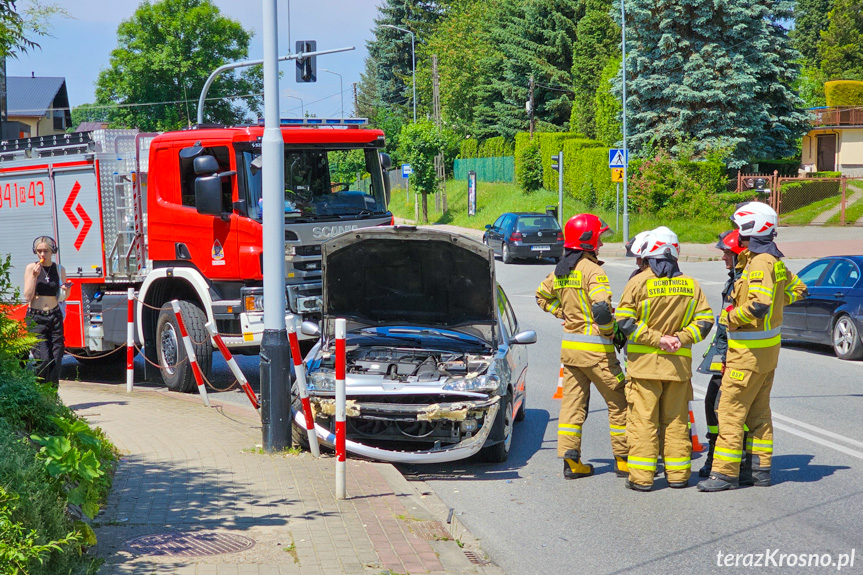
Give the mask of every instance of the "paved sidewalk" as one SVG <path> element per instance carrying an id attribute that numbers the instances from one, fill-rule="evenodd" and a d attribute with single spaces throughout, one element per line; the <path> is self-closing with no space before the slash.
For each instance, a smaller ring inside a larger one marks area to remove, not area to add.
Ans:
<path id="1" fill-rule="evenodd" d="M 123 453 L 107 506 L 94 522 L 98 541 L 95 552 L 105 560 L 100 574 L 257 575 L 313 574 L 317 575 L 422 573 L 499 574 L 503 571 L 486 561 L 477 541 L 454 519 L 447 525 L 448 509 L 424 482 L 408 482 L 390 465 L 348 459 L 347 500 L 338 502 L 334 493 L 334 457 L 314 458 L 308 453 L 271 455 L 260 452 L 261 424 L 253 410 L 212 401 L 214 408 L 204 408 L 199 397 L 140 387 L 128 395 L 124 386 L 63 381 L 59 389 L 62 400 L 72 409 L 105 432 Z M 175 555 L 146 555 L 140 546 L 163 547 L 171 539 Z M 221 551 L 240 548 L 237 552 L 202 555 L 198 552 Z M 135 538 L 158 534 L 162 537 L 128 543 Z"/>

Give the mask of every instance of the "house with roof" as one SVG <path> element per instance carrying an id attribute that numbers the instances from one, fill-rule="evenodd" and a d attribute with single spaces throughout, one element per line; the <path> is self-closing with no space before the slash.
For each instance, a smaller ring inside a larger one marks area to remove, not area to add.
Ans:
<path id="1" fill-rule="evenodd" d="M 30 133 L 24 133 L 22 128 L 17 137 L 34 137 L 65 133 L 67 128 L 71 126 L 71 114 L 65 79 L 61 77 L 37 77 L 33 74 L 29 77 L 7 76 L 6 81 L 7 103 L 7 118 L 11 123 L 16 121 L 29 127 Z"/>
<path id="2" fill-rule="evenodd" d="M 825 91 L 827 106 L 809 110 L 811 129 L 802 139 L 801 172 L 841 172 L 844 176 L 857 177 L 863 176 L 863 82 L 839 80 L 825 83 Z"/>

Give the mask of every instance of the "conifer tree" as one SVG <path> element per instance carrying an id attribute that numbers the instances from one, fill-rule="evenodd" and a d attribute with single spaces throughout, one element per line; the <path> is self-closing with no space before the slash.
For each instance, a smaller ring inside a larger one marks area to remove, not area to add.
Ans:
<path id="1" fill-rule="evenodd" d="M 637 150 L 652 140 L 659 146 L 673 149 L 677 142 L 693 140 L 697 154 L 715 148 L 729 148 L 731 165 L 741 165 L 751 158 L 776 158 L 788 156 L 796 150 L 795 140 L 808 129 L 807 117 L 801 108 L 802 100 L 790 89 L 799 72 L 798 54 L 791 46 L 783 22 L 791 17 L 791 2 L 787 0 L 729 0 L 719 3 L 709 0 L 627 0 L 627 114 L 630 145 Z"/>
<path id="2" fill-rule="evenodd" d="M 832 0 L 797 0 L 794 9 L 794 26 L 789 35 L 793 42 L 794 48 L 801 54 L 803 66 L 808 68 L 817 67 L 820 63 L 818 51 L 821 40 L 821 32 L 828 28 L 828 14 L 831 10 Z"/>
<path id="3" fill-rule="evenodd" d="M 609 60 L 619 56 L 620 30 L 611 17 L 611 0 L 587 0 L 585 16 L 577 23 L 577 39 L 573 47 L 573 60 L 572 73 L 574 94 L 570 129 L 592 138 L 596 138 L 598 128 L 595 121 L 595 98 L 603 70 Z"/>
<path id="4" fill-rule="evenodd" d="M 821 69 L 827 80 L 863 80 L 863 0 L 834 0 L 833 8 L 829 14 L 829 23 L 827 28 L 821 35 L 822 40 L 819 50 L 821 60 Z"/>

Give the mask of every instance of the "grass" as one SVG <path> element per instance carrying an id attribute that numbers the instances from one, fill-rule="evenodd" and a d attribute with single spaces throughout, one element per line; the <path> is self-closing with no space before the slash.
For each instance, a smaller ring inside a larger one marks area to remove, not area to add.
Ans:
<path id="1" fill-rule="evenodd" d="M 852 225 L 863 216 L 863 201 L 858 201 L 854 203 L 846 206 L 846 215 L 845 219 L 846 225 Z M 841 213 L 837 213 L 827 221 L 827 225 L 839 225 Z M 848 182 L 848 187 L 852 189 L 852 187 L 859 191 L 863 190 L 863 183 L 859 182 Z M 846 192 L 849 196 L 854 190 L 849 189 Z"/>
<path id="2" fill-rule="evenodd" d="M 841 197 L 836 196 L 817 201 L 796 210 L 780 215 L 780 225 L 788 226 L 795 225 L 809 225 L 816 216 L 821 213 L 838 205 L 841 201 Z"/>
<path id="3" fill-rule="evenodd" d="M 545 212 L 546 206 L 557 206 L 558 194 L 544 189 L 526 195 L 515 183 L 499 183 L 477 182 L 477 208 L 475 217 L 467 215 L 467 181 L 448 180 L 447 184 L 448 210 L 444 215 L 434 210 L 434 196 L 428 196 L 429 223 L 448 224 L 472 229 L 483 230 L 487 224 L 492 224 L 500 214 L 513 211 Z M 725 217 L 713 221 L 663 220 L 651 215 L 630 214 L 630 235 L 665 224 L 677 233 L 681 242 L 696 243 L 714 243 L 718 234 L 730 228 L 730 224 Z M 564 220 L 577 213 L 588 212 L 597 214 L 615 230 L 611 238 L 603 238 L 607 242 L 622 242 L 622 213 L 618 227 L 614 210 L 599 210 L 588 206 L 565 195 L 563 205 Z M 413 193 L 406 202 L 405 191 L 393 190 L 390 208 L 394 216 L 414 221 L 414 202 Z"/>

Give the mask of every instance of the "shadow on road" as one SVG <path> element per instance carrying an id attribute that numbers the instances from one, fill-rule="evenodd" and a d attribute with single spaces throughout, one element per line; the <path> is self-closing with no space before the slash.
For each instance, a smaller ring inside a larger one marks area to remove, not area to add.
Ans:
<path id="1" fill-rule="evenodd" d="M 774 484 L 789 482 L 814 482 L 834 474 L 837 470 L 852 469 L 848 466 L 811 465 L 814 455 L 806 454 L 795 454 L 793 455 L 782 455 L 773 457 L 772 466 L 772 478 Z"/>

